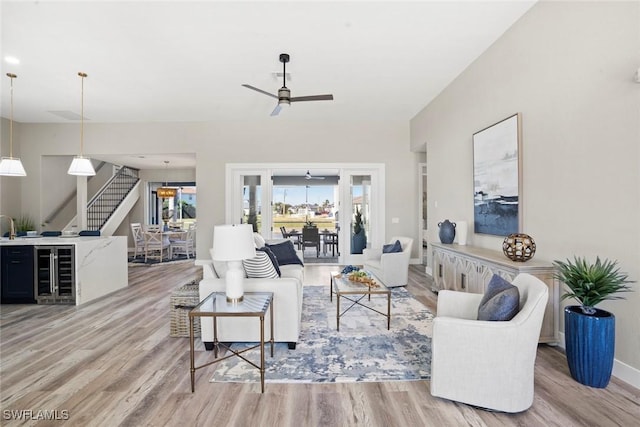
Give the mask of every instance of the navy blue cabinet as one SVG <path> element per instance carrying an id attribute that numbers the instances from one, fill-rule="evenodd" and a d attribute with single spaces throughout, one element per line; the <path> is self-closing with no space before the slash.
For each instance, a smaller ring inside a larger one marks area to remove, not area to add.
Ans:
<path id="1" fill-rule="evenodd" d="M 0 299 L 2 304 L 17 303 L 35 303 L 34 292 L 34 250 L 33 246 L 1 246 L 0 251 L 1 285 L 1 297 Z"/>

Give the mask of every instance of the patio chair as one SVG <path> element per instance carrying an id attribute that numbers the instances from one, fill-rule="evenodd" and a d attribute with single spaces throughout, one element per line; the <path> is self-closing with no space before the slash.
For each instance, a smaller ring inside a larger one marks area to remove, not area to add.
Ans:
<path id="1" fill-rule="evenodd" d="M 316 247 L 316 256 L 319 257 L 320 249 L 320 237 L 319 232 L 317 227 L 304 227 L 302 231 L 302 243 L 301 241 L 302 246 L 303 254 L 306 247 Z"/>
<path id="2" fill-rule="evenodd" d="M 299 233 L 293 234 L 285 230 L 287 229 L 283 226 L 281 226 L 280 229 L 283 238 L 291 240 L 296 246 L 299 251 L 301 248 L 301 236 Z"/>
<path id="3" fill-rule="evenodd" d="M 323 246 L 323 254 L 326 255 L 329 247 L 331 249 L 332 257 L 334 257 L 337 251 L 339 256 L 338 243 L 338 233 L 326 233 L 322 235 L 324 239 Z"/>

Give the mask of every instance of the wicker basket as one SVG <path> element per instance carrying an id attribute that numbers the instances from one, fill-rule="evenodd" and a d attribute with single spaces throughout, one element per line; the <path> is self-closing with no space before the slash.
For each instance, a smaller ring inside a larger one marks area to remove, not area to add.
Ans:
<path id="1" fill-rule="evenodd" d="M 187 313 L 199 303 L 199 286 L 197 282 L 191 282 L 175 290 L 170 297 L 170 337 L 189 337 L 189 317 Z M 194 336 L 197 337 L 201 334 L 200 323 L 199 319 L 194 319 Z"/>

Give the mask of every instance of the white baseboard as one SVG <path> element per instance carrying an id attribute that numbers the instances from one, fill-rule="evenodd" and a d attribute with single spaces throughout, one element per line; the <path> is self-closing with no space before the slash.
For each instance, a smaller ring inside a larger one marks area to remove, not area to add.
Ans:
<path id="1" fill-rule="evenodd" d="M 614 363 L 612 373 L 612 375 L 618 379 L 627 383 L 636 388 L 640 389 L 640 370 L 629 365 L 614 358 Z M 562 331 L 559 334 L 559 342 L 558 344 L 561 348 L 566 349 L 565 342 L 565 335 Z"/>

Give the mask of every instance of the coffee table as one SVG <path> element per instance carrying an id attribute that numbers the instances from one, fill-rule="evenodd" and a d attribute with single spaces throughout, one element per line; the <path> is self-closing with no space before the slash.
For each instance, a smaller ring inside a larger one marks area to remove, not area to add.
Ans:
<path id="1" fill-rule="evenodd" d="M 337 310 L 337 329 L 339 332 L 340 322 L 340 317 L 356 305 L 361 306 L 387 317 L 387 328 L 389 331 L 391 318 L 390 309 L 390 300 L 391 292 L 381 281 L 372 274 L 368 273 L 370 277 L 374 280 L 377 286 L 372 286 L 362 283 L 348 280 L 347 275 L 333 272 L 331 275 L 330 299 L 332 300 L 334 292 L 336 294 Z M 387 313 L 378 310 L 361 301 L 366 297 L 369 302 L 372 295 L 387 295 Z M 340 303 L 342 297 L 352 303 L 341 312 Z"/>
<path id="2" fill-rule="evenodd" d="M 227 302 L 225 292 L 213 292 L 189 312 L 190 352 L 190 369 L 192 394 L 194 392 L 195 376 L 196 370 L 235 356 L 239 357 L 260 371 L 261 381 L 261 392 L 264 393 L 264 375 L 265 371 L 264 354 L 264 319 L 268 308 L 270 315 L 270 337 L 271 357 L 273 357 L 274 347 L 273 292 L 245 292 L 241 302 Z M 260 343 L 236 352 L 227 345 L 218 341 L 217 336 L 217 317 L 258 317 L 260 329 Z M 194 353 L 194 317 L 213 317 L 214 345 L 214 360 L 199 366 L 195 366 Z M 241 354 L 258 347 L 260 348 L 260 366 L 253 362 L 241 355 Z M 218 353 L 220 346 L 232 353 L 218 359 Z"/>

